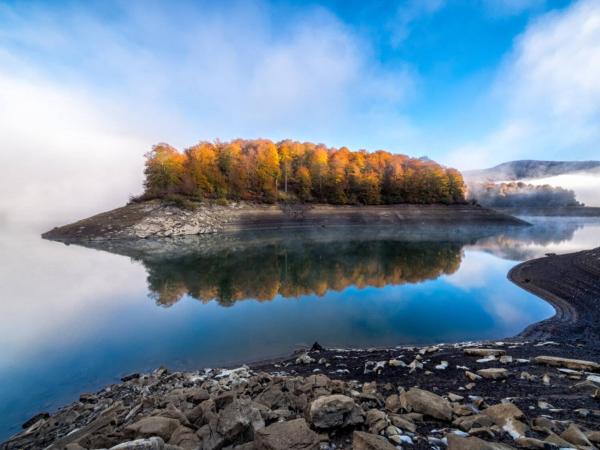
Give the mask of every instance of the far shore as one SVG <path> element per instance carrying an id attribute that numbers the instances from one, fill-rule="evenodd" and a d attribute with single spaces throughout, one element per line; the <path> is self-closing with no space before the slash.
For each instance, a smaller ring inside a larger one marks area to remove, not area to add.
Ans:
<path id="1" fill-rule="evenodd" d="M 48 448 L 52 449 L 137 448 L 162 450 L 191 449 L 225 449 L 251 450 L 298 448 L 376 449 L 391 450 L 396 443 L 407 449 L 446 448 L 453 450 L 472 448 L 507 450 L 521 448 L 592 448 L 600 443 L 600 271 L 600 248 L 564 255 L 552 255 L 518 264 L 507 274 L 511 281 L 550 302 L 558 312 L 554 317 L 531 326 L 517 336 L 498 341 L 399 347 L 383 349 L 328 349 L 316 344 L 289 357 L 249 364 L 240 368 L 176 372 L 159 369 L 150 374 L 127 374 L 121 382 L 94 394 L 82 394 L 80 400 L 52 414 L 42 413 L 26 423 L 23 431 L 0 446 L 1 450 Z"/>

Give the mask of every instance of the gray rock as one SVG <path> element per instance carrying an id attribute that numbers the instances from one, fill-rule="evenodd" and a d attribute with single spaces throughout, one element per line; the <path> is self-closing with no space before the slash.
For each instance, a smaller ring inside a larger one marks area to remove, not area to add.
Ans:
<path id="1" fill-rule="evenodd" d="M 344 395 L 338 394 L 320 397 L 313 401 L 308 409 L 307 417 L 309 422 L 317 428 L 325 429 L 344 426 L 354 425 L 363 423 L 363 411 L 355 403 L 353 399 Z"/>
<path id="2" fill-rule="evenodd" d="M 369 433 L 362 432 L 358 431 L 354 431 L 353 436 L 352 446 L 352 450 L 396 450 L 396 447 L 390 443 L 387 439 L 381 436 Z"/>
<path id="3" fill-rule="evenodd" d="M 297 450 L 315 450 L 319 448 L 319 436 L 308 427 L 305 419 L 297 419 L 286 422 L 280 422 L 272 424 L 256 432 L 254 443 L 255 450 L 286 450 L 290 449 Z"/>
<path id="4" fill-rule="evenodd" d="M 416 388 L 412 388 L 408 391 L 400 394 L 400 403 L 403 409 L 409 412 L 416 412 L 438 419 L 448 421 L 452 421 L 452 408 L 449 402 L 445 399 L 438 395 L 428 391 Z"/>
<path id="5" fill-rule="evenodd" d="M 487 379 L 502 379 L 507 378 L 508 374 L 508 370 L 503 368 L 489 368 L 485 369 L 477 370 L 477 375 Z"/>
<path id="6" fill-rule="evenodd" d="M 228 441 L 236 440 L 239 436 L 244 435 L 244 442 L 254 438 L 254 433 L 265 426 L 264 420 L 262 418 L 260 410 L 254 402 L 246 400 L 235 399 L 222 410 L 219 414 L 216 430 L 220 434 Z"/>
<path id="7" fill-rule="evenodd" d="M 168 441 L 173 433 L 181 424 L 175 419 L 157 416 L 152 416 L 143 418 L 133 424 L 126 427 L 127 431 L 133 432 L 135 436 L 144 437 L 148 437 L 158 436 L 167 441 Z"/>

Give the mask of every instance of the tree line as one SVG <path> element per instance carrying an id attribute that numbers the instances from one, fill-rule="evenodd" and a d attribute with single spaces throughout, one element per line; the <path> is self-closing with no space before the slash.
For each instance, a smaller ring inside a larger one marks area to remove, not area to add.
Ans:
<path id="1" fill-rule="evenodd" d="M 381 204 L 412 203 L 419 204 L 464 202 L 465 185 L 459 171 L 444 167 L 426 158 L 414 158 L 381 150 L 373 152 L 352 151 L 347 148 L 329 148 L 321 144 L 286 140 L 275 143 L 266 139 L 246 140 L 238 139 L 228 142 L 201 142 L 181 152 L 166 143 L 158 144 L 146 155 L 144 193 L 140 199 L 184 197 L 189 199 L 242 200 L 265 202 L 288 201 L 318 202 L 337 204 Z"/>
<path id="2" fill-rule="evenodd" d="M 559 187 L 555 187 L 548 185 L 534 185 L 521 182 L 515 182 L 499 183 L 487 182 L 485 183 L 475 183 L 469 185 L 469 198 L 474 199 L 482 205 L 489 207 L 537 207 L 542 206 L 546 207 L 583 206 L 583 204 L 577 201 L 574 191 Z"/>

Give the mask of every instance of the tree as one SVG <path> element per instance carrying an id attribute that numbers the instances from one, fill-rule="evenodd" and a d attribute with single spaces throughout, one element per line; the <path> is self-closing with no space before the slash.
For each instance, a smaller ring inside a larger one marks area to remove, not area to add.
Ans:
<path id="1" fill-rule="evenodd" d="M 145 182 L 144 180 L 145 191 L 149 197 L 158 197 L 165 196 L 180 192 L 182 187 L 182 179 L 184 172 L 184 168 L 185 156 L 180 153 L 174 148 L 167 144 L 162 143 L 154 146 L 150 152 L 145 155 L 146 159 L 145 166 Z"/>

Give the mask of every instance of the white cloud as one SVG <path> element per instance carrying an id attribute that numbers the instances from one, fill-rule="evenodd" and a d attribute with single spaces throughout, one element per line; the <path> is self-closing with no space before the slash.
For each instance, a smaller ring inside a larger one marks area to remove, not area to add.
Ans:
<path id="1" fill-rule="evenodd" d="M 600 77 L 600 2 L 593 0 L 581 0 L 564 10 L 547 13 L 530 24 L 522 35 L 517 38 L 513 49 L 501 68 L 490 107 L 500 111 L 504 118 L 496 130 L 479 140 L 468 144 L 454 151 L 453 160 L 460 162 L 459 168 L 469 168 L 476 164 L 469 164 L 467 150 L 476 152 L 479 159 L 487 162 L 486 166 L 526 154 L 544 155 L 544 159 L 560 159 L 560 155 L 569 155 L 569 159 L 583 159 L 592 158 L 600 144 L 600 85 L 597 81 Z"/>
<path id="2" fill-rule="evenodd" d="M 248 137 L 293 138 L 357 147 L 376 142 L 378 147 L 397 146 L 413 131 L 398 109 L 413 92 L 416 77 L 409 68 L 390 71 L 379 64 L 369 45 L 328 12 L 318 8 L 307 8 L 276 17 L 261 3 L 238 3 L 228 9 L 209 4 L 180 4 L 172 8 L 162 3 L 122 3 L 111 4 L 120 14 L 107 15 L 97 3 L 85 9 L 74 5 L 51 9 L 39 4 L 0 5 L 4 23 L 0 32 L 0 164 L 11 169 L 0 181 L 4 194 L 0 202 L 0 214 L 15 221 L 44 219 L 44 224 L 60 222 L 123 203 L 127 196 L 141 189 L 142 154 L 156 141 L 167 141 L 177 146 L 190 145 L 200 139 Z"/>

